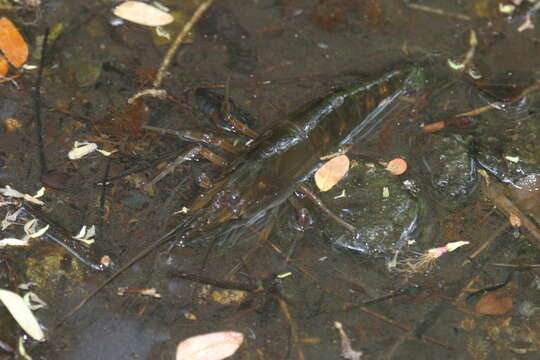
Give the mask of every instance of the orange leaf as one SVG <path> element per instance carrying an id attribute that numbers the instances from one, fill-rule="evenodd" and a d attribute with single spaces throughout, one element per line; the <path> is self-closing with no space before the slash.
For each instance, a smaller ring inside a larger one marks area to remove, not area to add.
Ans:
<path id="1" fill-rule="evenodd" d="M 0 75 L 1 77 L 5 77 L 7 74 L 9 69 L 9 65 L 6 59 L 3 55 L 0 55 Z"/>
<path id="2" fill-rule="evenodd" d="M 400 158 L 395 158 L 388 163 L 386 169 L 393 175 L 400 175 L 404 173 L 407 169 L 407 163 L 404 159 Z"/>
<path id="3" fill-rule="evenodd" d="M 191 337 L 179 343 L 176 354 L 176 360 L 219 360 L 224 359 L 234 354 L 243 341 L 244 335 L 241 333 L 233 331 L 225 331 L 223 332 L 215 332 Z"/>
<path id="4" fill-rule="evenodd" d="M 16 67 L 22 66 L 26 61 L 28 57 L 28 47 L 25 41 L 13 23 L 8 19 L 3 16 L 0 20 L 0 49 L 11 64 Z"/>
<path id="5" fill-rule="evenodd" d="M 338 182 L 345 176 L 349 169 L 350 163 L 349 158 L 345 155 L 341 155 L 330 160 L 320 167 L 315 174 L 315 181 L 317 186 L 320 190 L 324 192 L 329 190 Z"/>
<path id="6" fill-rule="evenodd" d="M 513 307 L 513 299 L 509 292 L 503 289 L 501 290 L 490 292 L 482 296 L 475 306 L 475 311 L 480 314 L 489 315 L 503 315 L 510 311 Z"/>

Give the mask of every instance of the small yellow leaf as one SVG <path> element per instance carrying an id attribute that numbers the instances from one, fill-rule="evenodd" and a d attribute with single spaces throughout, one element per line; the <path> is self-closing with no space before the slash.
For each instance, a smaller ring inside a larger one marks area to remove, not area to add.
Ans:
<path id="1" fill-rule="evenodd" d="M 155 7 L 139 1 L 127 1 L 117 6 L 113 11 L 114 15 L 121 18 L 141 25 L 152 26 L 154 27 L 167 25 L 173 22 L 174 18 L 168 13 Z"/>
<path id="2" fill-rule="evenodd" d="M 176 360 L 222 360 L 234 354 L 243 341 L 244 337 L 243 333 L 232 331 L 225 331 L 221 332 L 215 332 L 191 337 L 179 343 L 176 354 Z"/>
<path id="3" fill-rule="evenodd" d="M 350 166 L 349 158 L 345 155 L 340 155 L 328 161 L 322 166 L 319 168 L 315 174 L 315 181 L 317 186 L 320 190 L 324 192 L 329 190 L 338 182 L 343 178 L 348 171 Z"/>

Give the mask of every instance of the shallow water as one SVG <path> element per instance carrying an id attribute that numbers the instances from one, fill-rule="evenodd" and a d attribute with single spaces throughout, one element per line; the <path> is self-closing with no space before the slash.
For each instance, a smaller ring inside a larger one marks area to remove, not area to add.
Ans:
<path id="1" fill-rule="evenodd" d="M 414 98 L 414 104 L 401 101 L 376 134 L 352 150 L 364 167 L 402 155 L 409 161 L 409 170 L 398 182 L 418 201 L 419 215 L 415 230 L 406 233 L 408 241 L 417 241 L 398 256 L 398 261 L 447 242 L 470 241 L 469 245 L 443 257 L 431 271 L 408 275 L 386 269 L 394 253 L 366 255 L 336 247 L 324 226 L 329 220 L 301 195 L 299 202 L 311 214 L 305 231 L 300 233 L 294 208 L 287 201 L 264 219 L 273 226 L 266 242 L 249 231 L 234 242 L 211 248 L 203 245 L 163 248 L 140 261 L 59 328 L 53 328 L 63 315 L 112 272 L 92 270 L 45 236 L 27 249 L 2 250 L 1 286 L 5 288 L 33 280 L 35 292 L 50 305 L 35 313 L 49 336 L 45 343 L 26 342 L 27 351 L 35 359 L 171 359 L 177 342 L 192 335 L 231 329 L 245 333 L 246 341 L 234 359 L 331 359 L 340 357 L 340 339 L 333 322 L 341 321 L 355 348 L 363 350 L 366 359 L 536 359 L 540 350 L 539 274 L 537 268 L 496 267 L 492 263 L 539 264 L 538 239 L 523 226 L 518 233 L 508 223 L 504 198 L 516 202 L 534 225 L 539 221 L 535 180 L 540 164 L 536 138 L 537 94 L 531 93 L 521 102 L 475 116 L 475 127 L 452 128 L 429 135 L 420 127 L 503 99 L 506 84 L 527 88 L 538 75 L 538 28 L 518 31 L 531 7 L 521 7 L 511 16 L 502 15 L 490 1 L 470 0 L 457 4 L 434 0 L 428 4 L 447 13 L 435 14 L 394 1 L 224 0 L 213 6 L 175 57 L 163 85 L 170 96 L 165 100 L 145 98 L 145 105 L 126 112 L 128 98 L 150 84 L 170 42 L 144 27 L 120 21 L 111 15 L 111 1 L 47 1 L 42 4 L 38 15 L 33 8 L 2 10 L 21 30 L 31 49 L 30 65 L 38 65 L 45 27 L 51 29 L 41 88 L 41 115 L 43 123 L 43 149 L 39 150 L 33 89 L 38 71 L 26 70 L 14 83 L 0 83 L 0 116 L 19 119 L 23 127 L 12 132 L 0 128 L 0 183 L 33 195 L 46 181 L 43 215 L 75 235 L 82 225 L 97 225 L 96 241 L 89 250 L 72 240 L 69 244 L 91 262 L 108 254 L 117 268 L 177 223 L 183 215 L 173 213 L 190 204 L 200 189 L 195 180 L 205 174 L 212 180 L 222 172 L 204 159 L 185 163 L 150 189 L 141 188 L 193 144 L 141 130 L 140 123 L 171 129 L 214 129 L 214 124 L 197 109 L 194 92 L 206 87 L 231 98 L 237 106 L 253 115 L 256 130 L 271 126 L 302 105 L 345 85 L 413 63 L 429 63 L 445 81 Z M 504 315 L 479 315 L 476 304 L 482 293 L 468 298 L 470 290 L 501 286 L 498 295 L 513 302 Z M 447 60 L 461 61 L 468 51 L 471 28 L 478 38 L 473 67 L 485 78 L 485 91 L 466 74 L 448 69 Z M 268 291 L 243 294 L 241 299 L 226 304 L 222 290 L 206 284 L 209 279 L 264 286 Z M 66 157 L 74 141 L 97 141 L 102 148 L 119 152 L 110 158 L 94 154 L 73 162 Z M 2 310 L 0 339 L 14 346 L 21 332 Z M 196 7 L 196 1 L 162 1 L 182 18 L 189 18 Z M 116 296 L 118 287 L 138 288 L 155 287 L 162 299 L 129 294 Z M 486 191 L 485 182 L 475 167 L 491 170 L 491 182 L 504 182 L 505 190 Z M 493 241 L 470 265 L 466 258 L 487 240 Z M 21 227 L 12 226 L 0 236 L 21 236 Z M 524 190 L 515 185 L 525 177 L 534 183 Z M 270 286 L 267 281 L 290 271 L 290 275 Z M 173 38 L 183 24 L 166 27 Z M 39 151 L 45 156 L 47 174 L 44 178 Z M 197 282 L 178 276 L 178 272 L 191 273 Z M 290 318 L 286 317 L 278 298 L 286 302 Z M 364 230 L 374 222 L 357 222 Z M 288 263 L 285 256 L 296 238 Z M 97 185 L 105 179 L 112 183 L 105 187 Z M 60 230 L 54 234 L 67 242 Z"/>

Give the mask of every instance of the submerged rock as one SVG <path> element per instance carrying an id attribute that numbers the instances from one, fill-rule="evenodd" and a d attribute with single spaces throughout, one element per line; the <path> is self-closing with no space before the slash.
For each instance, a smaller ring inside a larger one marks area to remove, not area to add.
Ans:
<path id="1" fill-rule="evenodd" d="M 478 161 L 481 166 L 502 182 L 511 184 L 515 187 L 520 188 L 524 178 L 540 175 L 540 126 L 538 122 L 540 114 L 534 113 L 530 114 L 522 112 L 520 116 L 508 120 L 504 111 L 493 111 L 489 118 L 492 122 L 484 126 L 491 125 L 492 129 L 487 129 L 484 135 L 478 137 Z M 505 124 L 501 124 L 502 120 L 506 120 Z M 487 120 L 487 113 L 483 120 Z"/>
<path id="2" fill-rule="evenodd" d="M 429 176 L 429 182 L 441 204 L 446 207 L 454 207 L 466 203 L 475 189 L 477 182 L 476 163 L 474 159 L 471 155 L 470 146 L 470 142 L 457 135 L 446 135 L 431 134 L 423 138 L 422 153 L 422 162 Z"/>
<path id="3" fill-rule="evenodd" d="M 332 212 L 357 229 L 357 235 L 353 234 L 324 214 L 320 214 L 320 227 L 325 235 L 334 246 L 358 251 L 369 254 L 389 254 L 407 245 L 417 227 L 421 207 L 419 201 L 401 184 L 400 179 L 382 168 L 371 164 L 358 163 L 350 169 L 347 175 L 330 190 L 319 194 L 320 198 Z"/>

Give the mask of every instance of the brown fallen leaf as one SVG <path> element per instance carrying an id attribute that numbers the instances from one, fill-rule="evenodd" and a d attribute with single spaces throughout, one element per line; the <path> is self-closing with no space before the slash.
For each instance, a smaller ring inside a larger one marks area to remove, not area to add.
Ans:
<path id="1" fill-rule="evenodd" d="M 324 192 L 330 190 L 334 186 L 345 176 L 348 171 L 350 166 L 350 162 L 349 158 L 345 155 L 340 155 L 328 161 L 316 171 L 315 176 L 315 182 L 320 191 Z"/>
<path id="2" fill-rule="evenodd" d="M 121 18 L 141 25 L 152 26 L 163 26 L 171 23 L 175 20 L 170 14 L 151 5 L 138 1 L 127 1 L 117 6 L 113 11 L 114 15 Z"/>
<path id="3" fill-rule="evenodd" d="M 18 67 L 22 66 L 27 61 L 29 50 L 25 41 L 15 26 L 8 18 L 2 17 L 0 20 L 0 49 L 4 54 L 7 59 L 13 66 Z"/>
<path id="4" fill-rule="evenodd" d="M 503 315 L 509 312 L 514 307 L 513 298 L 507 290 L 503 289 L 497 291 L 489 292 L 482 296 L 475 306 L 475 312 L 485 315 Z"/>
<path id="5" fill-rule="evenodd" d="M 176 355 L 176 360 L 222 360 L 234 354 L 242 343 L 244 338 L 243 333 L 232 331 L 223 331 L 194 336 L 180 342 L 177 348 Z"/>

